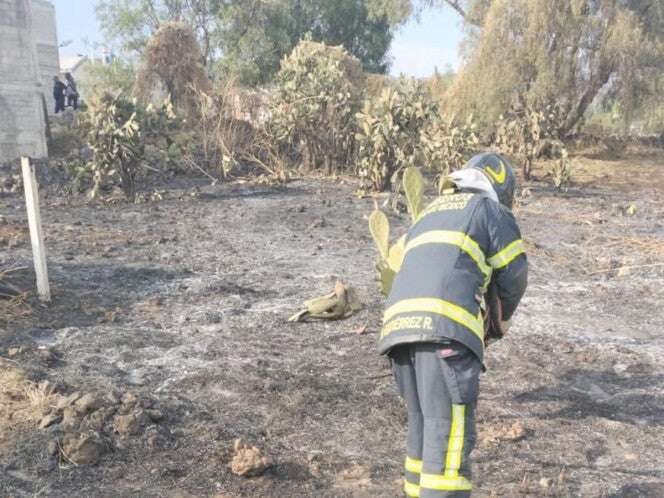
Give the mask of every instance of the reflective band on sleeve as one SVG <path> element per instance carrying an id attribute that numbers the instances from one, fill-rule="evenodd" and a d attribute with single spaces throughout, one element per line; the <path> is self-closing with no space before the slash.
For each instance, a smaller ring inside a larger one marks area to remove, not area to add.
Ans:
<path id="1" fill-rule="evenodd" d="M 405 464 L 405 469 L 409 472 L 417 474 L 421 474 L 423 462 L 421 460 L 413 459 L 407 456 Z"/>
<path id="2" fill-rule="evenodd" d="M 407 481 L 404 481 L 404 490 L 407 496 L 415 498 L 419 498 L 420 496 L 420 486 L 411 483 Z"/>
<path id="3" fill-rule="evenodd" d="M 488 259 L 489 264 L 495 269 L 503 268 L 509 264 L 520 255 L 525 253 L 525 246 L 522 239 L 520 239 L 513 242 L 495 255 Z"/>
<path id="4" fill-rule="evenodd" d="M 451 427 L 448 442 L 447 452 L 444 475 L 448 478 L 454 478 L 458 477 L 462 459 L 465 431 L 465 405 L 452 404 L 452 416 Z"/>
<path id="5" fill-rule="evenodd" d="M 472 485 L 470 481 L 464 477 L 451 478 L 435 474 L 421 474 L 420 487 L 426 489 L 445 491 L 468 491 L 472 490 Z"/>
<path id="6" fill-rule="evenodd" d="M 484 330 L 482 316 L 476 316 L 459 306 L 441 299 L 433 298 L 416 298 L 414 299 L 407 299 L 397 302 L 386 310 L 384 314 L 383 323 L 386 324 L 398 314 L 422 312 L 441 315 L 462 325 L 469 329 L 483 342 L 484 338 Z M 381 338 L 385 336 L 389 334 L 381 334 Z"/>
<path id="7" fill-rule="evenodd" d="M 487 264 L 485 255 L 478 243 L 465 233 L 455 231 L 435 230 L 424 233 L 409 241 L 406 247 L 406 254 L 411 250 L 426 244 L 448 244 L 456 246 L 466 253 L 467 255 L 471 257 L 485 277 L 485 288 L 487 287 L 491 277 L 492 272 L 492 268 Z"/>

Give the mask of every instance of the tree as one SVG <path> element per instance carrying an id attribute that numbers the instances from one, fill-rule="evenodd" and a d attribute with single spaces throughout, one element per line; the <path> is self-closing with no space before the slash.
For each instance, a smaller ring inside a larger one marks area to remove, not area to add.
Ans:
<path id="1" fill-rule="evenodd" d="M 223 55 L 218 64 L 220 73 L 224 75 L 229 73 L 235 75 L 240 82 L 251 86 L 268 81 L 279 69 L 281 59 L 293 49 L 294 21 L 286 7 L 286 2 L 282 0 L 271 1 L 267 0 L 250 0 L 246 1 L 226 0 L 219 13 L 220 29 L 220 49 Z"/>
<path id="2" fill-rule="evenodd" d="M 125 51 L 143 54 L 148 39 L 166 22 L 183 22 L 192 27 L 200 44 L 204 64 L 209 67 L 215 58 L 215 43 L 216 15 L 220 7 L 221 0 L 102 0 L 97 4 L 96 11 L 102 30 L 110 40 L 117 40 Z"/>
<path id="3" fill-rule="evenodd" d="M 414 14 L 419 14 L 424 8 L 433 7 L 445 7 L 450 8 L 462 17 L 470 24 L 477 25 L 481 25 L 487 10 L 493 0 L 368 0 L 368 8 L 371 16 L 385 16 L 394 24 L 398 24 L 405 21 Z"/>
<path id="4" fill-rule="evenodd" d="M 219 41 L 222 54 L 221 70 L 234 72 L 244 84 L 254 85 L 266 82 L 278 71 L 281 60 L 307 35 L 314 41 L 334 46 L 340 45 L 361 61 L 365 70 L 383 74 L 388 68 L 387 54 L 393 35 L 393 25 L 386 15 L 371 15 L 367 7 L 368 0 L 226 0 L 220 11 Z"/>
<path id="5" fill-rule="evenodd" d="M 127 95 L 132 93 L 136 78 L 135 71 L 132 64 L 124 60 L 118 59 L 114 59 L 110 64 L 106 64 L 99 62 L 91 61 L 85 65 L 79 80 L 79 90 L 88 96 L 105 93 L 121 93 Z"/>
<path id="6" fill-rule="evenodd" d="M 615 95 L 628 107 L 634 108 L 646 94 L 647 82 L 664 69 L 664 52 L 660 29 L 662 17 L 661 9 L 655 2 L 616 0 L 493 0 L 486 13 L 479 35 L 467 61 L 451 91 L 450 103 L 459 111 L 477 116 L 486 123 L 493 122 L 518 99 L 524 98 L 527 105 L 540 110 L 554 104 L 562 109 L 561 134 L 567 134 L 577 127 L 591 104 L 602 91 Z"/>
<path id="7" fill-rule="evenodd" d="M 182 22 L 192 27 L 201 46 L 203 61 L 209 72 L 215 66 L 222 74 L 235 73 L 243 83 L 254 85 L 268 81 L 277 73 L 282 58 L 288 54 L 307 33 L 312 39 L 330 45 L 341 45 L 360 60 L 367 71 L 384 73 L 388 66 L 387 54 L 392 38 L 394 25 L 387 14 L 369 13 L 368 4 L 375 0 L 101 0 L 97 8 L 97 14 L 107 38 L 119 42 L 124 50 L 140 55 L 144 54 L 147 41 L 166 22 Z"/>

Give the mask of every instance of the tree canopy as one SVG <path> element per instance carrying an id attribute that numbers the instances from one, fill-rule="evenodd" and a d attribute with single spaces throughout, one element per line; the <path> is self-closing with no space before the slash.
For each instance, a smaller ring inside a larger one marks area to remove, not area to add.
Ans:
<path id="1" fill-rule="evenodd" d="M 102 30 L 109 39 L 120 43 L 123 49 L 130 52 L 142 53 L 147 45 L 148 39 L 157 32 L 164 23 L 173 22 L 184 22 L 194 30 L 200 44 L 204 63 L 208 66 L 215 57 L 216 16 L 221 4 L 221 0 L 100 0 L 97 4 L 96 11 Z"/>
<path id="2" fill-rule="evenodd" d="M 626 108 L 634 108 L 649 92 L 649 84 L 664 68 L 664 53 L 661 37 L 661 11 L 658 20 L 654 10 L 662 10 L 656 2 L 613 0 L 493 0 L 487 11 L 467 61 L 451 91 L 450 104 L 463 113 L 471 113 L 486 121 L 494 120 L 518 99 L 539 109 L 554 104 L 563 110 L 562 133 L 568 133 L 578 125 L 589 107 L 602 92 L 620 100 Z"/>
<path id="3" fill-rule="evenodd" d="M 103 0 L 98 4 L 97 11 L 102 27 L 108 38 L 119 42 L 124 49 L 130 52 L 143 54 L 148 40 L 166 22 L 184 22 L 193 28 L 201 47 L 204 64 L 210 71 L 214 66 L 224 73 L 233 72 L 242 82 L 253 85 L 266 82 L 275 75 L 283 58 L 307 35 L 313 40 L 334 46 L 341 45 L 351 54 L 361 61 L 366 71 L 384 73 L 388 67 L 387 55 L 392 39 L 394 26 L 387 15 L 369 11 L 370 0 L 111 0 Z"/>

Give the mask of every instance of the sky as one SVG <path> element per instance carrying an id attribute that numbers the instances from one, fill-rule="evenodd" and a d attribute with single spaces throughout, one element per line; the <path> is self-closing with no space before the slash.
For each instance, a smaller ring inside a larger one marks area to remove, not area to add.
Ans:
<path id="1" fill-rule="evenodd" d="M 430 9 L 423 12 L 419 20 L 412 20 L 400 28 L 395 37 L 390 53 L 392 61 L 391 73 L 395 75 L 404 74 L 416 77 L 425 77 L 434 73 L 436 67 L 443 73 L 449 65 L 458 69 L 459 62 L 458 49 L 463 35 L 460 17 L 450 9 Z M 81 54 L 87 54 L 95 42 L 99 43 L 103 42 L 94 11 L 95 0 L 51 0 L 56 8 L 59 40 L 61 44 L 71 43 L 60 48 L 61 57 Z"/>

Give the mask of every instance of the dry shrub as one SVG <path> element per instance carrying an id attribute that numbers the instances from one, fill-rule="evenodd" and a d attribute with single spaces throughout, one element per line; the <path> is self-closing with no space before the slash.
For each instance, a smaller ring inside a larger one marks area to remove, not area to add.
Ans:
<path id="1" fill-rule="evenodd" d="M 239 161 L 242 152 L 253 139 L 254 131 L 250 123 L 235 118 L 233 109 L 236 99 L 233 82 L 224 82 L 215 92 L 207 92 L 200 90 L 195 90 L 195 94 L 198 117 L 195 126 L 198 132 L 198 138 L 200 145 L 201 159 L 205 168 L 219 171 L 224 178 Z"/>
<path id="2" fill-rule="evenodd" d="M 262 100 L 255 92 L 248 92 L 237 87 L 233 79 L 224 82 L 213 92 L 195 91 L 196 103 L 199 116 L 194 126 L 199 143 L 200 169 L 218 171 L 223 178 L 227 177 L 233 168 L 239 165 L 256 166 L 274 179 L 283 180 L 287 178 L 287 166 L 276 139 L 269 130 L 261 116 Z M 195 164 L 195 158 L 189 157 L 188 162 Z"/>
<path id="3" fill-rule="evenodd" d="M 195 119 L 197 107 L 196 92 L 210 92 L 211 85 L 202 63 L 202 54 L 194 32 L 189 26 L 183 23 L 172 22 L 164 24 L 148 42 L 145 53 L 145 60 L 137 78 L 137 92 L 144 99 L 148 99 L 152 96 L 159 85 L 167 92 L 176 108 L 183 110 L 189 119 Z"/>
<path id="4" fill-rule="evenodd" d="M 2 440 L 3 432 L 10 432 L 16 430 L 16 426 L 21 423 L 33 423 L 41 419 L 55 400 L 53 385 L 46 381 L 38 383 L 31 381 L 23 370 L 12 366 L 7 366 L 0 360 L 0 440 Z"/>

